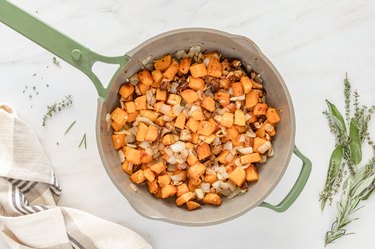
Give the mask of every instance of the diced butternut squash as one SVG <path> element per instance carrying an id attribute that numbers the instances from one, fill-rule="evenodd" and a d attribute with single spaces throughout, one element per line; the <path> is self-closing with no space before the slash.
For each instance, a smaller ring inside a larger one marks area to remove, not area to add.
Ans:
<path id="1" fill-rule="evenodd" d="M 147 135 L 148 131 L 148 126 L 142 122 L 139 122 L 137 129 L 136 136 L 136 140 L 142 142 L 144 141 Z"/>
<path id="2" fill-rule="evenodd" d="M 170 184 L 171 183 L 171 179 L 170 175 L 166 174 L 158 176 L 158 185 L 161 187 L 163 187 Z"/>
<path id="3" fill-rule="evenodd" d="M 186 204 L 188 210 L 191 211 L 200 207 L 202 206 L 198 203 L 194 201 L 187 201 Z"/>
<path id="4" fill-rule="evenodd" d="M 134 122 L 138 116 L 139 114 L 137 111 L 133 113 L 129 113 L 128 116 L 128 122 Z"/>
<path id="5" fill-rule="evenodd" d="M 264 103 L 259 103 L 255 105 L 254 109 L 253 113 L 254 111 L 254 115 L 258 116 L 262 115 L 266 115 L 266 112 L 268 108 L 268 105 Z"/>
<path id="6" fill-rule="evenodd" d="M 136 110 L 145 110 L 146 108 L 146 97 L 144 94 L 143 96 L 137 97 L 134 101 L 135 106 Z"/>
<path id="7" fill-rule="evenodd" d="M 156 140 L 158 136 L 158 131 L 156 127 L 152 125 L 151 124 L 148 128 L 147 134 L 144 140 L 150 142 L 152 142 Z"/>
<path id="8" fill-rule="evenodd" d="M 228 150 L 223 150 L 216 159 L 222 164 L 227 164 L 228 162 L 228 160 L 226 159 L 228 155 L 231 152 Z"/>
<path id="9" fill-rule="evenodd" d="M 112 137 L 113 144 L 115 149 L 117 150 L 119 149 L 125 145 L 125 134 L 113 134 Z"/>
<path id="10" fill-rule="evenodd" d="M 143 183 L 146 179 L 145 177 L 142 169 L 141 169 L 137 171 L 130 176 L 131 181 L 132 181 L 137 184 L 139 184 Z"/>
<path id="11" fill-rule="evenodd" d="M 141 82 L 146 85 L 149 86 L 153 83 L 153 79 L 151 73 L 146 69 L 143 70 L 138 73 L 138 77 Z"/>
<path id="12" fill-rule="evenodd" d="M 192 133 L 191 135 L 192 139 L 191 137 L 191 141 L 193 144 L 197 144 L 199 140 L 199 134 L 195 133 Z"/>
<path id="13" fill-rule="evenodd" d="M 140 115 L 144 117 L 149 119 L 154 122 L 158 118 L 159 114 L 157 112 L 150 110 L 140 110 Z"/>
<path id="14" fill-rule="evenodd" d="M 243 114 L 242 110 L 236 110 L 234 116 L 234 124 L 238 126 L 246 126 L 246 121 L 244 113 Z"/>
<path id="15" fill-rule="evenodd" d="M 150 168 L 151 170 L 157 174 L 161 174 L 166 171 L 166 166 L 162 163 L 164 162 L 159 162 L 155 164 L 153 164 Z"/>
<path id="16" fill-rule="evenodd" d="M 250 93 L 251 89 L 252 91 L 252 85 L 253 87 L 252 81 L 249 77 L 245 76 L 241 76 L 240 81 L 241 84 L 243 88 L 245 94 Z"/>
<path id="17" fill-rule="evenodd" d="M 167 70 L 167 69 L 170 65 L 172 61 L 172 57 L 171 55 L 167 55 L 159 59 L 154 62 L 154 68 L 157 70 L 159 70 L 163 72 L 163 71 Z"/>
<path id="18" fill-rule="evenodd" d="M 159 87 L 162 80 L 163 76 L 162 72 L 159 70 L 153 70 L 151 74 L 152 74 L 152 76 L 154 83 L 150 86 L 155 87 Z M 158 85 L 153 85 L 156 84 Z"/>
<path id="19" fill-rule="evenodd" d="M 112 120 L 122 126 L 127 122 L 128 118 L 128 113 L 123 110 L 117 107 L 111 114 L 111 116 Z"/>
<path id="20" fill-rule="evenodd" d="M 256 137 L 254 138 L 253 147 L 253 151 L 255 152 L 259 152 L 258 149 L 260 147 L 265 143 L 269 141 L 265 139 L 260 137 Z"/>
<path id="21" fill-rule="evenodd" d="M 230 140 L 237 138 L 239 135 L 239 133 L 236 127 L 234 126 L 230 127 L 232 128 L 228 128 L 226 129 L 227 133 L 226 138 Z"/>
<path id="22" fill-rule="evenodd" d="M 221 125 L 228 128 L 232 127 L 233 123 L 233 121 L 234 115 L 232 113 L 226 112 L 228 113 L 224 113 L 221 119 Z"/>
<path id="23" fill-rule="evenodd" d="M 214 132 L 216 128 L 213 124 L 208 121 L 200 121 L 198 127 L 197 133 L 201 135 L 209 136 L 210 135 Z"/>
<path id="24" fill-rule="evenodd" d="M 114 131 L 118 131 L 124 126 L 120 124 L 115 122 L 116 121 L 112 121 L 111 124 L 112 127 Z"/>
<path id="25" fill-rule="evenodd" d="M 189 85 L 190 88 L 196 91 L 201 90 L 203 91 L 205 87 L 205 83 L 203 79 L 199 78 L 195 78 L 190 76 L 188 79 Z"/>
<path id="26" fill-rule="evenodd" d="M 175 76 L 179 70 L 179 64 L 175 61 L 173 60 L 171 64 L 163 74 L 163 77 L 169 80 L 172 80 Z"/>
<path id="27" fill-rule="evenodd" d="M 218 60 L 219 60 L 220 56 L 219 58 L 219 55 L 217 51 L 212 51 L 210 52 L 204 53 L 203 56 L 204 59 L 208 58 L 212 59 L 211 58 Z"/>
<path id="28" fill-rule="evenodd" d="M 176 105 L 181 103 L 181 97 L 179 95 L 175 94 L 169 94 L 168 98 L 167 99 L 167 103 L 171 105 Z"/>
<path id="29" fill-rule="evenodd" d="M 155 99 L 158 101 L 166 101 L 167 99 L 167 92 L 166 90 L 162 90 L 158 88 L 156 91 L 156 94 Z"/>
<path id="30" fill-rule="evenodd" d="M 177 186 L 177 191 L 176 196 L 179 197 L 184 194 L 190 191 L 189 190 L 189 189 L 186 183 L 184 183 L 182 184 Z"/>
<path id="31" fill-rule="evenodd" d="M 144 175 L 147 180 L 151 182 L 155 180 L 155 174 L 150 168 L 146 168 L 148 169 L 143 170 Z"/>
<path id="32" fill-rule="evenodd" d="M 189 157 L 188 155 L 187 162 L 189 166 L 191 166 L 197 163 L 198 161 L 198 159 L 193 152 L 189 152 Z"/>
<path id="33" fill-rule="evenodd" d="M 195 91 L 190 89 L 187 89 L 183 91 L 180 94 L 181 96 L 184 100 L 186 102 L 190 104 L 191 104 L 197 100 L 199 99 L 198 95 Z"/>
<path id="34" fill-rule="evenodd" d="M 227 78 L 223 78 L 225 79 L 220 79 L 220 87 L 225 88 L 223 89 L 228 89 L 230 87 L 230 83 L 231 83 L 229 79 Z"/>
<path id="35" fill-rule="evenodd" d="M 268 108 L 267 112 L 266 113 L 266 117 L 269 123 L 274 124 L 278 123 L 280 121 L 280 117 L 276 109 L 274 108 Z"/>
<path id="36" fill-rule="evenodd" d="M 221 197 L 218 194 L 214 193 L 208 193 L 204 196 L 203 201 L 205 204 L 209 204 L 217 206 L 221 205 L 222 201 Z"/>
<path id="37" fill-rule="evenodd" d="M 236 82 L 232 84 L 233 96 L 237 97 L 240 96 L 244 95 L 244 90 L 241 83 L 240 82 Z"/>
<path id="38" fill-rule="evenodd" d="M 192 118 L 197 121 L 205 120 L 206 118 L 206 117 L 202 111 L 203 110 L 199 109 L 194 111 L 191 113 L 191 118 Z"/>
<path id="39" fill-rule="evenodd" d="M 127 84 L 122 85 L 119 91 L 119 93 L 122 97 L 126 99 L 127 98 L 131 95 L 133 94 L 134 90 L 135 90 L 133 85 L 127 83 Z"/>
<path id="40" fill-rule="evenodd" d="M 245 104 L 246 108 L 249 108 L 253 107 L 258 103 L 259 99 L 259 93 L 256 91 L 252 91 L 248 93 L 247 92 L 245 99 Z"/>
<path id="41" fill-rule="evenodd" d="M 258 162 L 261 160 L 260 154 L 258 153 L 250 153 L 252 154 L 248 154 L 240 157 L 241 162 L 242 164 L 246 164 Z"/>
<path id="42" fill-rule="evenodd" d="M 191 64 L 190 69 L 191 75 L 196 78 L 202 77 L 206 75 L 207 75 L 207 70 L 205 64 L 202 63 L 198 64 L 197 63 L 192 65 Z"/>
<path id="43" fill-rule="evenodd" d="M 208 183 L 212 184 L 218 180 L 217 176 L 214 174 L 208 174 L 204 176 L 204 180 L 207 184 Z"/>
<path id="44" fill-rule="evenodd" d="M 150 86 L 142 83 L 141 81 L 137 86 L 138 86 L 139 90 L 143 96 L 144 94 L 145 96 L 146 92 L 150 89 Z"/>
<path id="45" fill-rule="evenodd" d="M 257 167 L 252 164 L 250 166 L 245 169 L 246 175 L 246 179 L 248 182 L 252 182 L 260 180 L 259 179 L 259 174 L 257 168 Z"/>
<path id="46" fill-rule="evenodd" d="M 202 160 L 207 158 L 211 156 L 212 153 L 211 152 L 209 145 L 206 143 L 204 143 L 202 144 L 198 146 L 197 146 L 196 150 L 198 157 L 199 160 Z"/>
<path id="47" fill-rule="evenodd" d="M 175 140 L 172 134 L 168 134 L 164 135 L 162 139 L 162 143 L 165 145 L 170 145 L 176 142 L 175 141 Z"/>
<path id="48" fill-rule="evenodd" d="M 125 102 L 125 105 L 127 113 L 132 113 L 136 112 L 136 107 L 134 102 L 132 101 L 128 101 L 130 102 Z"/>
<path id="49" fill-rule="evenodd" d="M 141 163 L 141 151 L 140 151 L 136 149 L 131 148 L 127 148 L 126 150 L 125 157 L 129 162 L 137 165 Z"/>
<path id="50" fill-rule="evenodd" d="M 194 198 L 195 196 L 195 194 L 191 192 L 188 192 L 181 195 L 181 196 L 176 199 L 176 201 L 175 201 L 177 206 L 181 206 L 182 205 L 188 201 Z"/>
<path id="51" fill-rule="evenodd" d="M 190 71 L 189 70 L 191 63 L 191 58 L 187 57 L 182 59 L 181 60 L 179 66 L 179 70 L 182 74 L 186 74 Z"/>
<path id="52" fill-rule="evenodd" d="M 174 125 L 175 127 L 180 129 L 184 129 L 186 120 L 186 116 L 182 113 L 179 113 L 175 121 Z"/>
<path id="53" fill-rule="evenodd" d="M 187 175 L 191 178 L 193 179 L 197 179 L 204 175 L 206 169 L 205 165 L 198 162 L 192 166 L 189 167 Z"/>
<path id="54" fill-rule="evenodd" d="M 177 191 L 176 187 L 172 185 L 167 185 L 161 188 L 161 197 L 164 199 L 169 198 L 175 195 Z"/>
<path id="55" fill-rule="evenodd" d="M 246 176 L 245 170 L 241 167 L 236 167 L 229 175 L 229 180 L 233 182 L 233 183 L 239 187 L 245 182 Z"/>
<path id="56" fill-rule="evenodd" d="M 196 133 L 198 129 L 199 125 L 199 121 L 196 120 L 192 118 L 189 118 L 189 119 L 186 124 L 186 127 L 190 129 L 193 133 Z"/>
<path id="57" fill-rule="evenodd" d="M 152 181 L 151 183 L 151 181 L 147 181 L 147 185 L 148 189 L 149 192 L 155 195 L 160 191 L 160 189 L 158 185 L 156 180 Z"/>
<path id="58" fill-rule="evenodd" d="M 122 167 L 123 171 L 127 173 L 128 175 L 132 175 L 133 173 L 133 165 L 131 162 L 130 164 L 128 160 L 125 160 L 122 165 Z"/>
<path id="59" fill-rule="evenodd" d="M 220 91 L 215 94 L 215 99 L 224 107 L 225 107 L 230 104 L 230 94 L 228 92 L 224 92 Z"/>
<path id="60" fill-rule="evenodd" d="M 216 107 L 215 106 L 215 101 L 210 97 L 208 96 L 204 98 L 201 102 L 201 106 L 207 110 L 211 112 L 215 111 Z"/>
<path id="61" fill-rule="evenodd" d="M 211 57 L 209 62 L 207 66 L 207 74 L 213 77 L 220 78 L 222 75 L 222 68 L 221 64 L 218 59 L 214 58 Z"/>

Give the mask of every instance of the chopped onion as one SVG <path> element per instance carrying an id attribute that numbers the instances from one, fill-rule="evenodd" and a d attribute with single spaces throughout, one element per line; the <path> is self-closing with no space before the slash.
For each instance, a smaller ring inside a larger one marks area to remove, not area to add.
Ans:
<path id="1" fill-rule="evenodd" d="M 171 148 L 167 147 L 167 149 L 166 147 L 164 151 L 168 156 L 169 157 L 173 155 L 173 152 Z"/>
<path id="2" fill-rule="evenodd" d="M 246 135 L 249 137 L 254 138 L 256 137 L 256 134 L 250 127 L 247 132 L 246 131 Z"/>
<path id="3" fill-rule="evenodd" d="M 201 107 L 196 105 L 192 106 L 188 115 L 190 117 L 194 111 L 201 110 Z"/>
<path id="4" fill-rule="evenodd" d="M 233 90 L 231 86 L 228 90 L 228 93 L 231 95 L 233 95 Z"/>
<path id="5" fill-rule="evenodd" d="M 174 144 L 170 145 L 170 149 L 171 148 L 173 152 L 180 152 L 185 150 L 185 143 L 180 141 L 175 142 Z"/>
<path id="6" fill-rule="evenodd" d="M 149 91 L 146 91 L 146 99 L 148 104 L 153 105 L 156 103 L 156 100 L 151 90 L 147 90 Z"/>
<path id="7" fill-rule="evenodd" d="M 239 143 L 240 142 L 242 143 L 246 141 L 246 135 L 245 134 L 241 134 L 239 139 Z"/>
<path id="8" fill-rule="evenodd" d="M 268 132 L 272 132 L 274 130 L 274 126 L 270 125 L 272 124 L 266 123 L 265 126 L 265 130 Z"/>
<path id="9" fill-rule="evenodd" d="M 242 154 L 249 154 L 253 153 L 253 148 L 251 147 L 245 147 L 237 150 Z"/>
<path id="10" fill-rule="evenodd" d="M 163 121 L 168 122 L 173 121 L 173 118 L 169 116 L 165 115 L 163 116 L 162 117 Z"/>
<path id="11" fill-rule="evenodd" d="M 272 147 L 268 150 L 268 156 L 270 157 L 274 156 L 274 151 Z"/>
<path id="12" fill-rule="evenodd" d="M 238 101 L 239 100 L 240 101 L 245 100 L 245 95 L 241 95 L 241 96 L 232 97 L 231 96 L 230 101 Z"/>
<path id="13" fill-rule="evenodd" d="M 221 123 L 222 117 L 221 115 L 215 115 L 214 118 L 214 120 L 220 123 Z"/>
<path id="14" fill-rule="evenodd" d="M 218 109 L 217 112 L 217 114 L 222 115 L 220 116 L 224 115 L 224 114 L 229 112 L 229 109 L 227 108 L 221 108 L 223 109 Z"/>
<path id="15" fill-rule="evenodd" d="M 178 61 L 179 60 L 187 56 L 186 52 L 184 51 L 186 50 L 180 50 L 175 53 L 175 57 Z"/>
<path id="16" fill-rule="evenodd" d="M 122 150 L 118 150 L 118 155 L 121 162 L 122 164 L 125 160 L 125 156 Z"/>
<path id="17" fill-rule="evenodd" d="M 272 147 L 272 144 L 268 141 L 266 142 L 261 146 L 258 148 L 258 150 L 260 153 L 264 153 Z"/>
<path id="18" fill-rule="evenodd" d="M 185 163 L 178 164 L 177 167 L 178 169 L 183 170 L 187 168 L 187 163 L 183 162 Z"/>
<path id="19" fill-rule="evenodd" d="M 212 187 L 216 189 L 216 190 L 219 189 L 220 185 L 220 183 L 223 181 L 219 180 L 215 182 L 212 184 Z"/>
<path id="20" fill-rule="evenodd" d="M 176 116 L 179 115 L 180 112 L 184 110 L 184 107 L 178 104 L 177 104 L 173 106 L 173 112 Z"/>
<path id="21" fill-rule="evenodd" d="M 228 155 L 226 157 L 226 161 L 230 162 L 234 159 L 234 155 L 232 153 L 228 153 Z"/>
<path id="22" fill-rule="evenodd" d="M 251 115 L 247 113 L 245 115 L 245 119 L 247 122 L 250 118 L 251 120 Z"/>
<path id="23" fill-rule="evenodd" d="M 169 115 L 171 113 L 171 109 L 169 105 L 163 104 L 160 106 L 160 112 L 166 115 Z"/>
<path id="24" fill-rule="evenodd" d="M 150 148 L 146 148 L 145 151 L 148 155 L 152 156 L 154 153 L 152 149 Z"/>
<path id="25" fill-rule="evenodd" d="M 205 65 L 207 67 L 210 61 L 210 57 L 208 57 L 204 59 L 203 62 Z"/>
<path id="26" fill-rule="evenodd" d="M 237 167 L 242 167 L 243 166 L 240 160 L 240 158 L 239 158 L 235 160 L 234 163 Z"/>
<path id="27" fill-rule="evenodd" d="M 176 166 L 173 164 L 169 164 L 168 162 L 167 166 L 167 170 L 170 171 L 175 171 L 176 170 Z"/>
<path id="28" fill-rule="evenodd" d="M 201 49 L 201 47 L 199 46 L 192 46 L 189 51 L 187 56 L 191 58 L 200 53 Z"/>
<path id="29" fill-rule="evenodd" d="M 203 199 L 205 194 L 204 193 L 202 189 L 198 188 L 194 190 L 196 191 L 195 192 L 197 199 L 201 200 L 202 199 Z"/>
<path id="30" fill-rule="evenodd" d="M 149 148 L 150 148 L 150 143 L 146 141 L 144 141 L 140 143 L 139 142 L 138 146 L 144 149 Z"/>
<path id="31" fill-rule="evenodd" d="M 181 181 L 182 181 L 182 173 L 174 175 L 171 176 L 171 178 L 172 182 L 177 183 Z"/>
<path id="32" fill-rule="evenodd" d="M 173 155 L 169 157 L 167 161 L 167 162 L 171 164 L 175 164 L 176 163 L 176 159 Z"/>
<path id="33" fill-rule="evenodd" d="M 261 126 L 259 122 L 255 122 L 254 125 L 255 128 L 257 129 L 261 128 Z"/>
<path id="34" fill-rule="evenodd" d="M 223 146 L 223 149 L 226 150 L 232 150 L 233 149 L 233 145 L 231 141 L 226 142 Z"/>
<path id="35" fill-rule="evenodd" d="M 210 183 L 202 182 L 200 186 L 200 188 L 201 188 L 203 192 L 208 193 L 210 192 Z"/>
<path id="36" fill-rule="evenodd" d="M 236 196 L 241 193 L 241 189 L 237 187 L 236 189 L 235 187 L 235 190 L 231 192 L 227 195 L 227 198 L 230 199 L 234 198 Z"/>

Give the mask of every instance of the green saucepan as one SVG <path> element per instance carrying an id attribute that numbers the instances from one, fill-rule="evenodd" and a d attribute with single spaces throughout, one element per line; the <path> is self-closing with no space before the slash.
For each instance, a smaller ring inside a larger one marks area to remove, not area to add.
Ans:
<path id="1" fill-rule="evenodd" d="M 92 51 L 5 0 L 0 0 L 0 21 L 51 52 L 84 73 L 90 78 L 97 90 L 99 96 L 98 100 L 96 129 L 97 143 L 103 164 L 113 183 L 126 198 L 134 209 L 143 216 L 168 222 L 191 226 L 206 225 L 224 222 L 239 216 L 257 206 L 266 207 L 278 212 L 282 212 L 288 209 L 297 198 L 303 189 L 309 177 L 311 169 L 311 161 L 301 154 L 294 144 L 295 134 L 295 119 L 293 105 L 285 83 L 276 69 L 253 42 L 248 38 L 211 29 L 198 28 L 178 29 L 158 35 L 148 40 L 124 55 L 116 57 L 109 57 L 100 55 Z M 118 105 L 119 97 L 117 93 L 120 87 L 127 79 L 141 68 L 142 61 L 146 58 L 155 59 L 165 54 L 170 53 L 183 49 L 188 49 L 195 45 L 201 46 L 203 49 L 220 51 L 225 57 L 238 58 L 262 75 L 267 93 L 267 100 L 270 105 L 282 109 L 281 116 L 282 121 L 278 126 L 278 134 L 273 142 L 274 154 L 260 169 L 260 179 L 257 183 L 249 185 L 251 190 L 245 194 L 230 200 L 225 200 L 220 207 L 207 206 L 201 209 L 190 212 L 175 206 L 172 200 L 168 201 L 157 199 L 150 195 L 145 187 L 140 187 L 136 193 L 129 188 L 130 181 L 128 175 L 122 171 L 120 161 L 111 141 L 111 131 L 107 130 L 106 114 Z M 277 185 L 287 168 L 293 151 L 302 161 L 302 167 L 299 176 L 291 190 L 279 204 L 273 205 L 263 201 Z M 120 65 L 106 89 L 92 70 L 94 62 L 100 62 Z"/>

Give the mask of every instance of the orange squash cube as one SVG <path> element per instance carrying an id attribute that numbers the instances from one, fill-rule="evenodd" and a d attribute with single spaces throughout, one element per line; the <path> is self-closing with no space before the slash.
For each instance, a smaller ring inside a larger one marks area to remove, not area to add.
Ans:
<path id="1" fill-rule="evenodd" d="M 244 113 L 243 114 L 242 110 L 236 110 L 234 116 L 234 124 L 238 126 L 246 126 L 246 121 Z"/>
<path id="2" fill-rule="evenodd" d="M 252 91 L 248 93 L 247 93 L 245 97 L 245 104 L 246 108 L 250 108 L 255 106 L 259 101 L 259 93 L 256 91 Z"/>
<path id="3" fill-rule="evenodd" d="M 179 65 L 176 61 L 172 61 L 171 65 L 169 66 L 163 74 L 163 77 L 169 80 L 172 80 L 179 70 Z"/>
<path id="4" fill-rule="evenodd" d="M 150 168 L 152 171 L 159 175 L 160 174 L 161 174 L 166 171 L 166 166 L 162 163 L 164 162 L 159 162 L 157 163 L 152 165 Z"/>
<path id="5" fill-rule="evenodd" d="M 126 112 L 120 108 L 117 107 L 111 114 L 111 117 L 114 122 L 118 123 L 118 124 L 123 126 L 127 121 L 128 120 L 128 116 L 127 112 Z"/>
<path id="6" fill-rule="evenodd" d="M 280 121 L 280 117 L 276 109 L 274 108 L 268 108 L 267 112 L 266 113 L 266 117 L 269 123 L 274 124 L 278 123 Z"/>
<path id="7" fill-rule="evenodd" d="M 127 98 L 131 95 L 133 94 L 134 90 L 134 86 L 132 85 L 127 83 L 127 84 L 122 85 L 119 91 L 119 93 L 122 97 L 126 99 Z"/>
<path id="8" fill-rule="evenodd" d="M 252 85 L 253 87 L 252 81 L 249 77 L 245 76 L 241 76 L 240 81 L 241 84 L 243 88 L 245 94 L 249 93 L 252 89 Z"/>
<path id="9" fill-rule="evenodd" d="M 236 167 L 229 175 L 229 180 L 239 187 L 245 182 L 246 178 L 246 174 L 245 170 L 241 167 Z"/>
<path id="10" fill-rule="evenodd" d="M 200 207 L 202 206 L 198 203 L 194 201 L 187 201 L 186 204 L 188 210 L 191 211 Z"/>
<path id="11" fill-rule="evenodd" d="M 142 142 L 144 141 L 147 135 L 148 131 L 148 126 L 142 122 L 139 122 L 137 129 L 136 136 L 136 140 Z"/>
<path id="12" fill-rule="evenodd" d="M 241 83 L 240 82 L 236 82 L 232 84 L 233 96 L 237 97 L 240 96 L 244 95 L 244 90 Z"/>
<path id="13" fill-rule="evenodd" d="M 258 153 L 250 153 L 252 154 L 248 154 L 240 157 L 241 162 L 242 164 L 246 164 L 258 162 L 261 160 L 260 154 Z"/>
<path id="14" fill-rule="evenodd" d="M 212 134 L 215 130 L 216 128 L 213 124 L 208 121 L 200 121 L 198 127 L 197 133 L 201 135 L 208 136 Z"/>
<path id="15" fill-rule="evenodd" d="M 187 57 L 185 58 L 184 58 L 180 60 L 179 70 L 182 74 L 186 74 L 190 71 L 189 70 L 191 63 L 191 58 Z"/>
<path id="16" fill-rule="evenodd" d="M 208 158 L 210 155 L 211 157 L 211 151 L 209 145 L 206 143 L 204 143 L 202 144 L 198 146 L 197 146 L 196 150 L 198 157 L 199 160 L 202 160 Z"/>
<path id="17" fill-rule="evenodd" d="M 203 79 L 199 78 L 196 78 L 189 76 L 188 81 L 189 83 L 189 87 L 194 90 L 196 91 L 201 90 L 203 91 L 205 87 L 205 83 Z"/>
<path id="18" fill-rule="evenodd" d="M 268 105 L 264 103 L 259 103 L 255 105 L 254 109 L 253 113 L 254 111 L 254 115 L 258 116 L 262 115 L 266 115 L 266 112 L 268 108 Z"/>
<path id="19" fill-rule="evenodd" d="M 167 55 L 159 59 L 154 62 L 154 68 L 157 70 L 159 70 L 163 72 L 163 71 L 167 70 L 167 69 L 170 65 L 172 61 L 172 57 L 171 55 Z"/>
<path id="20" fill-rule="evenodd" d="M 222 66 L 218 59 L 214 58 L 211 57 L 209 62 L 207 66 L 207 74 L 211 76 L 216 78 L 220 78 L 222 75 Z"/>
<path id="21" fill-rule="evenodd" d="M 149 86 L 153 83 L 153 79 L 151 73 L 146 69 L 143 70 L 138 73 L 138 77 L 141 82 L 146 85 Z"/>
<path id="22" fill-rule="evenodd" d="M 202 63 L 198 64 L 197 63 L 192 65 L 191 64 L 190 69 L 191 75 L 196 78 L 202 77 L 206 75 L 207 75 L 207 70 L 205 64 Z"/>
<path id="23" fill-rule="evenodd" d="M 167 185 L 161 188 L 161 197 L 164 199 L 169 198 L 175 195 L 177 191 L 176 187 L 172 185 Z"/>
<path id="24" fill-rule="evenodd" d="M 129 162 L 137 165 L 141 163 L 141 151 L 128 147 L 125 151 L 125 157 Z"/>
<path id="25" fill-rule="evenodd" d="M 196 133 L 198 129 L 199 123 L 198 121 L 192 118 L 189 118 L 189 119 L 186 124 L 186 127 L 190 129 L 193 133 Z"/>
<path id="26" fill-rule="evenodd" d="M 162 139 L 162 143 L 165 145 L 170 145 L 176 142 L 175 141 L 175 140 L 172 134 L 168 134 L 164 135 Z"/>
<path id="27" fill-rule="evenodd" d="M 128 101 L 130 102 L 125 102 L 125 105 L 127 113 L 132 113 L 136 112 L 136 107 L 134 102 L 132 101 Z"/>
<path id="28" fill-rule="evenodd" d="M 201 106 L 207 110 L 211 112 L 215 111 L 216 107 L 215 106 L 215 101 L 210 97 L 208 96 L 204 98 L 201 102 Z"/>
<path id="29" fill-rule="evenodd" d="M 190 104 L 194 102 L 199 99 L 198 95 L 195 91 L 190 89 L 187 89 L 183 91 L 180 93 L 181 97 L 185 100 L 184 101 Z"/>
<path id="30" fill-rule="evenodd" d="M 221 119 L 221 125 L 228 128 L 232 127 L 233 123 L 233 121 L 234 115 L 232 113 L 226 112 L 228 113 L 224 113 Z"/>
<path id="31" fill-rule="evenodd" d="M 152 85 L 150 86 L 155 87 L 159 87 L 162 80 L 163 79 L 163 75 L 161 71 L 159 70 L 153 70 L 151 74 L 152 74 L 153 81 L 154 81 Z M 155 84 L 157 85 L 154 85 Z"/>
<path id="32" fill-rule="evenodd" d="M 146 179 L 143 173 L 143 170 L 141 169 L 137 171 L 130 176 L 131 181 L 137 184 L 139 184 L 143 183 Z"/>
<path id="33" fill-rule="evenodd" d="M 124 126 L 120 124 L 119 124 L 114 121 L 113 122 L 112 120 L 111 125 L 114 131 L 118 131 Z"/>
<path id="34" fill-rule="evenodd" d="M 246 179 L 248 182 L 252 182 L 260 180 L 259 179 L 259 174 L 257 168 L 252 163 L 250 166 L 245 169 L 246 175 Z"/>
<path id="35" fill-rule="evenodd" d="M 113 134 L 112 137 L 112 139 L 114 147 L 116 150 L 119 149 L 125 145 L 125 134 Z"/>
<path id="36" fill-rule="evenodd" d="M 147 108 L 146 105 L 146 97 L 145 95 L 143 96 L 137 97 L 134 101 L 136 111 L 137 110 L 145 110 Z"/>
<path id="37" fill-rule="evenodd" d="M 215 94 L 215 99 L 224 107 L 225 107 L 230 104 L 230 94 L 228 92 L 224 92 L 220 91 Z"/>
<path id="38" fill-rule="evenodd" d="M 179 113 L 175 121 L 175 122 L 174 126 L 180 129 L 184 129 L 186 120 L 186 116 L 182 113 Z"/>
<path id="39" fill-rule="evenodd" d="M 167 91 L 165 90 L 160 90 L 159 87 L 156 91 L 156 97 L 155 97 L 157 101 L 166 101 L 167 99 Z"/>
<path id="40" fill-rule="evenodd" d="M 156 140 L 158 136 L 158 131 L 156 127 L 152 125 L 151 124 L 148 128 L 147 134 L 144 140 L 150 142 L 152 142 Z"/>
<path id="41" fill-rule="evenodd" d="M 150 86 L 142 83 L 141 81 L 137 86 L 142 95 L 145 95 L 146 93 L 150 88 Z"/>

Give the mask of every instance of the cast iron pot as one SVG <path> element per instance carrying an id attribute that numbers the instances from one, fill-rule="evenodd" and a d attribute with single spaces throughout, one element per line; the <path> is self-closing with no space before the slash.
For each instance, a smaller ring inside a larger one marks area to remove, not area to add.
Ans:
<path id="1" fill-rule="evenodd" d="M 282 212 L 288 209 L 297 198 L 307 182 L 311 169 L 311 162 L 297 150 L 294 144 L 295 136 L 295 118 L 292 102 L 286 86 L 281 76 L 269 60 L 264 56 L 256 45 L 248 38 L 211 29 L 198 28 L 178 29 L 155 36 L 122 56 L 114 57 L 108 57 L 97 54 L 10 3 L 4 0 L 0 0 L 0 21 L 72 65 L 87 75 L 95 85 L 99 96 L 98 100 L 96 129 L 97 143 L 103 164 L 110 178 L 114 184 L 137 212 L 146 217 L 178 224 L 195 226 L 200 225 L 206 225 L 223 222 L 235 218 L 257 206 L 266 207 L 278 212 Z M 266 164 L 260 167 L 260 181 L 249 185 L 250 191 L 242 195 L 230 200 L 225 199 L 220 207 L 215 207 L 208 205 L 201 209 L 190 212 L 182 208 L 177 208 L 172 200 L 167 201 L 154 198 L 145 187 L 138 187 L 138 192 L 133 192 L 129 187 L 130 181 L 128 175 L 123 172 L 118 155 L 112 144 L 111 135 L 112 131 L 107 131 L 106 115 L 118 105 L 118 90 L 125 80 L 139 70 L 144 59 L 149 57 L 153 60 L 163 55 L 183 49 L 187 50 L 194 45 L 200 45 L 204 50 L 219 51 L 226 57 L 240 59 L 245 65 L 249 64 L 256 71 L 262 75 L 267 93 L 267 100 L 270 105 L 281 109 L 281 122 L 277 125 L 278 134 L 273 142 L 274 150 L 274 156 L 268 160 Z M 302 161 L 302 168 L 299 176 L 291 190 L 279 204 L 273 205 L 263 201 L 277 185 L 287 168 L 293 151 Z M 98 61 L 111 64 L 118 64 L 119 67 L 106 89 L 92 71 L 92 65 Z"/>

